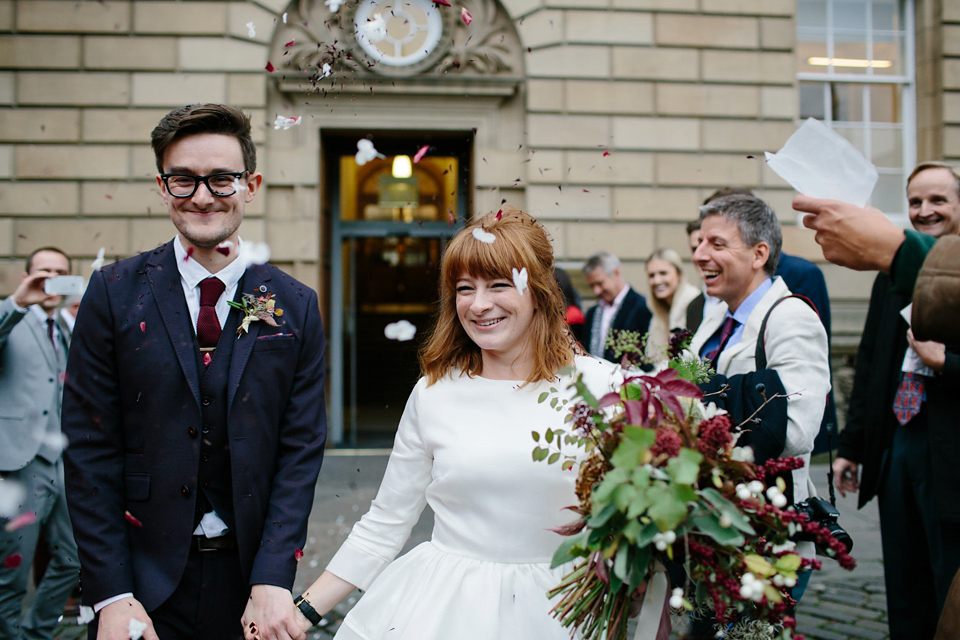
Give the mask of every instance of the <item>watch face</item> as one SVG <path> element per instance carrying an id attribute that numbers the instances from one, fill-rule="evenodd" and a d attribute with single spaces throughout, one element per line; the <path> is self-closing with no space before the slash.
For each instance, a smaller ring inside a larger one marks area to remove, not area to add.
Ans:
<path id="1" fill-rule="evenodd" d="M 418 65 L 436 53 L 443 36 L 445 19 L 440 6 L 429 0 L 363 0 L 357 6 L 353 17 L 354 33 L 357 43 L 364 53 L 380 65 L 395 67 L 408 67 Z"/>

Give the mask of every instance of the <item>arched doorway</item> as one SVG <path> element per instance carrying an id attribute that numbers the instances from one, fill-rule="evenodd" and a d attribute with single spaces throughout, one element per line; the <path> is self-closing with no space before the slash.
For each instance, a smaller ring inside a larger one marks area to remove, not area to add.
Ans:
<path id="1" fill-rule="evenodd" d="M 268 89 L 269 120 L 278 114 L 302 116 L 296 137 L 277 132 L 278 147 L 293 145 L 296 154 L 315 152 L 319 161 L 316 179 L 320 242 L 320 290 L 328 336 L 328 409 L 331 441 L 343 445 L 379 446 L 391 443 L 403 404 L 419 373 L 415 355 L 433 312 L 437 296 L 438 261 L 446 241 L 475 211 L 484 194 L 476 190 L 473 177 L 477 161 L 486 162 L 487 150 L 514 148 L 524 126 L 522 51 L 512 21 L 496 0 L 469 0 L 463 4 L 474 17 L 468 26 L 459 11 L 424 0 L 363 0 L 345 3 L 333 14 L 323 0 L 292 2 L 274 36 L 271 60 L 279 60 Z M 413 341 L 397 342 L 384 337 L 385 326 L 403 319 L 418 327 Z M 397 176 L 392 163 L 397 155 L 413 156 L 426 145 L 426 157 L 411 166 L 410 177 Z M 382 157 L 358 166 L 355 156 L 359 139 L 370 139 Z M 369 41 L 364 26 L 378 15 L 385 21 L 385 36 L 376 42 Z"/>

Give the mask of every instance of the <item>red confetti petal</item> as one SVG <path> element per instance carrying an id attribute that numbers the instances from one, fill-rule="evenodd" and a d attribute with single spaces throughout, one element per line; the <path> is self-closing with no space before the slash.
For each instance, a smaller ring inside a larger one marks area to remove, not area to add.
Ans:
<path id="1" fill-rule="evenodd" d="M 604 157 L 610 156 L 611 155 L 609 151 L 605 149 L 602 155 Z"/>
<path id="2" fill-rule="evenodd" d="M 194 247 L 191 246 L 186 249 L 186 254 L 183 260 L 185 262 L 187 262 L 192 255 L 194 251 Z"/>
<path id="3" fill-rule="evenodd" d="M 275 68 L 272 63 L 268 61 L 265 67 L 266 70 L 271 73 L 275 71 Z"/>
<path id="4" fill-rule="evenodd" d="M 285 47 L 290 47 L 294 45 L 295 44 L 295 40 L 292 40 L 284 44 Z"/>
<path id="5" fill-rule="evenodd" d="M 12 569 L 18 568 L 22 561 L 22 557 L 20 553 L 14 553 L 9 556 L 5 557 L 3 561 L 3 565 L 5 568 Z"/>
<path id="6" fill-rule="evenodd" d="M 418 163 L 427 153 L 429 149 L 429 145 L 423 145 L 416 153 L 413 159 L 413 163 Z"/>
<path id="7" fill-rule="evenodd" d="M 453 6 L 446 0 L 433 0 L 434 4 L 445 6 L 449 6 L 447 7 Z"/>
<path id="8" fill-rule="evenodd" d="M 294 553 L 295 559 L 298 562 L 302 559 L 304 555 L 303 551 L 299 548 L 296 548 Z"/>
<path id="9" fill-rule="evenodd" d="M 465 25 L 469 26 L 473 20 L 472 16 L 468 10 L 464 6 L 461 9 L 461 18 Z"/>
<path id="10" fill-rule="evenodd" d="M 203 362 L 205 366 L 209 366 L 212 361 L 212 357 L 210 353 L 206 351 L 203 355 Z"/>
<path id="11" fill-rule="evenodd" d="M 25 512 L 10 520 L 5 526 L 5 530 L 9 532 L 32 523 L 36 521 L 37 519 L 36 513 L 32 512 Z"/>
<path id="12" fill-rule="evenodd" d="M 140 521 L 128 511 L 125 512 L 124 516 L 128 523 L 129 523 L 133 526 L 138 527 L 138 528 L 143 526 L 141 521 Z"/>
<path id="13" fill-rule="evenodd" d="M 221 253 L 221 254 L 225 256 L 229 256 L 230 251 L 230 247 L 228 246 L 217 246 L 215 250 Z"/>
<path id="14" fill-rule="evenodd" d="M 140 321 L 140 329 L 142 333 L 145 333 L 146 323 L 142 321 L 141 323 Z"/>

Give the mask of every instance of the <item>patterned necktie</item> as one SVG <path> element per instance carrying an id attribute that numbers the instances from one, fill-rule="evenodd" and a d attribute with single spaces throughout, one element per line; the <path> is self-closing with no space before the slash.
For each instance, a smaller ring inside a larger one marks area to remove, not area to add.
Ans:
<path id="1" fill-rule="evenodd" d="M 899 423 L 904 426 L 909 422 L 919 413 L 922 403 L 926 399 L 925 386 L 923 376 L 910 371 L 902 373 L 900 383 L 893 404 L 893 409 Z"/>
<path id="2" fill-rule="evenodd" d="M 729 315 L 725 320 L 721 328 L 720 339 L 717 347 L 705 355 L 712 367 L 716 369 L 716 364 L 719 357 L 732 335 L 739 322 Z"/>
<path id="3" fill-rule="evenodd" d="M 210 350 L 216 347 L 219 340 L 222 329 L 215 307 L 225 288 L 225 284 L 219 279 L 215 277 L 209 277 L 199 283 L 200 293 L 200 305 L 197 322 L 197 339 L 202 350 Z M 205 364 L 209 364 L 210 358 L 205 357 L 210 353 L 206 351 L 204 359 Z"/>

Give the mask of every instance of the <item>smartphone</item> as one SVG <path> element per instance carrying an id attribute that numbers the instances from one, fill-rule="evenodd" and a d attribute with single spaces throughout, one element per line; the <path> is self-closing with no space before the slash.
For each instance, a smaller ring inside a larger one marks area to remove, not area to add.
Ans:
<path id="1" fill-rule="evenodd" d="M 46 279 L 44 283 L 44 293 L 51 295 L 79 295 L 83 293 L 84 287 L 84 278 L 81 276 L 74 276 L 69 275 L 65 276 L 56 276 Z"/>

